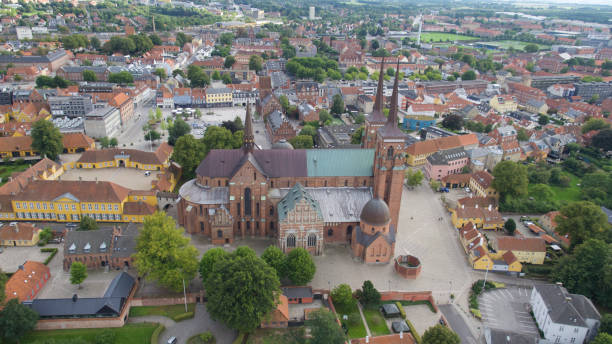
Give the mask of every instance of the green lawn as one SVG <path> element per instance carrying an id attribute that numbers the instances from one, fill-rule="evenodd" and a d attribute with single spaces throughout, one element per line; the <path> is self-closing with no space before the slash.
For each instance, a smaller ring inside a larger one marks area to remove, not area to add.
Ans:
<path id="1" fill-rule="evenodd" d="M 115 344 L 149 344 L 153 332 L 158 324 L 144 323 L 142 324 L 128 324 L 121 328 L 95 329 L 79 329 L 63 330 L 41 331 L 34 331 L 22 338 L 20 342 L 22 344 L 34 343 L 49 339 L 53 339 L 56 343 L 60 343 L 78 338 L 82 339 L 88 343 L 93 343 L 96 338 L 104 331 L 110 331 L 115 332 L 116 336 Z"/>
<path id="2" fill-rule="evenodd" d="M 515 48 L 513 49 L 523 50 L 526 45 L 530 44 L 532 43 L 518 41 L 506 40 L 504 41 L 497 41 L 485 42 L 490 45 L 495 45 L 504 50 L 508 49 L 511 47 Z M 551 47 L 547 45 L 537 44 L 541 51 L 542 50 L 547 50 Z"/>
<path id="3" fill-rule="evenodd" d="M 389 301 L 383 301 L 382 304 L 394 304 L 399 301 L 402 306 L 424 305 L 428 306 L 428 307 L 432 313 L 436 313 L 436 312 L 432 305 L 428 300 L 416 301 L 410 301 L 404 300 L 400 301 L 396 300 L 393 300 Z"/>
<path id="4" fill-rule="evenodd" d="M 549 185 L 555 194 L 555 199 L 561 202 L 564 201 L 571 202 L 580 200 L 581 189 L 577 184 L 581 184 L 581 179 L 575 175 L 565 172 L 562 173 L 572 178 L 568 187 L 564 187 Z M 530 190 L 535 184 L 530 184 L 528 186 Z"/>
<path id="5" fill-rule="evenodd" d="M 385 335 L 391 333 L 388 328 L 384 318 L 378 309 L 362 309 L 367 322 L 369 329 L 373 336 Z"/>
<path id="6" fill-rule="evenodd" d="M 134 317 L 152 315 L 158 315 L 173 318 L 178 315 L 185 313 L 185 307 L 183 303 L 178 305 L 158 306 L 146 306 L 130 307 L 129 317 Z M 191 303 L 187 304 L 189 313 L 195 310 L 195 303 Z"/>
<path id="7" fill-rule="evenodd" d="M 10 163 L 4 163 L 0 165 L 0 176 L 1 180 L 0 185 L 1 185 L 5 184 L 8 180 L 8 176 L 9 177 L 15 172 L 21 172 L 29 168 L 30 164 L 34 164 L 36 162 L 24 162 L 19 164 L 12 162 Z"/>
<path id="8" fill-rule="evenodd" d="M 364 338 L 367 334 L 366 330 L 360 315 L 358 307 L 356 303 L 352 305 L 348 306 L 343 306 L 335 305 L 336 312 L 338 317 L 348 328 L 348 334 L 351 339 L 356 338 Z M 347 320 L 343 320 L 343 315 L 346 315 L 350 318 Z"/>
<path id="9" fill-rule="evenodd" d="M 432 43 L 439 42 L 455 41 L 476 40 L 477 37 L 441 32 L 423 32 L 421 35 L 421 42 L 427 43 L 434 42 Z"/>
<path id="10" fill-rule="evenodd" d="M 254 332 L 249 334 L 246 344 L 281 344 L 292 343 L 294 342 L 294 338 L 298 337 L 299 339 L 301 333 L 304 331 L 304 327 L 294 327 L 290 328 L 281 328 L 277 329 L 269 328 L 264 329 L 258 328 Z M 193 343 L 197 344 L 197 342 Z"/>

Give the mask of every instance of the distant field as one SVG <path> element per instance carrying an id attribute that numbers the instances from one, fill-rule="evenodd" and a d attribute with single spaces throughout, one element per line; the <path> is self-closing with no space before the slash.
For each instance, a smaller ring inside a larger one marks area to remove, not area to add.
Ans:
<path id="1" fill-rule="evenodd" d="M 434 42 L 432 43 L 439 42 L 444 42 L 472 40 L 476 40 L 477 37 L 448 33 L 440 32 L 423 32 L 421 35 L 421 42 L 427 43 Z"/>
<path id="2" fill-rule="evenodd" d="M 505 41 L 498 41 L 486 42 L 486 44 L 491 45 L 493 45 L 505 50 L 509 49 L 511 47 L 518 50 L 523 50 L 526 45 L 530 44 L 530 43 L 518 41 L 512 41 L 509 40 Z M 547 50 L 551 48 L 547 45 L 537 44 L 541 51 L 542 50 Z"/>

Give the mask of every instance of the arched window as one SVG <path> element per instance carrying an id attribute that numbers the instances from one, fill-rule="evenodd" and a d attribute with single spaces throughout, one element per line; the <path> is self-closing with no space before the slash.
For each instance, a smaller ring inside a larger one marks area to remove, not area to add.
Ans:
<path id="1" fill-rule="evenodd" d="M 328 233 L 327 231 L 328 236 L 333 236 L 333 229 L 329 228 L 331 229 L 328 229 Z"/>
<path id="2" fill-rule="evenodd" d="M 287 247 L 295 247 L 296 245 L 296 240 L 295 235 L 291 234 L 287 237 Z"/>
<path id="3" fill-rule="evenodd" d="M 245 188 L 244 193 L 244 213 L 246 216 L 250 216 L 252 214 L 251 209 L 251 189 L 249 188 Z"/>
<path id="4" fill-rule="evenodd" d="M 308 247 L 314 247 L 316 246 L 317 238 L 315 234 L 309 234 L 307 239 Z"/>
<path id="5" fill-rule="evenodd" d="M 392 159 L 394 154 L 394 150 L 392 146 L 390 147 L 389 148 L 387 152 L 387 157 L 388 159 Z"/>
<path id="6" fill-rule="evenodd" d="M 217 233 L 218 238 L 221 238 L 223 236 L 223 232 L 222 230 L 218 230 Z"/>
<path id="7" fill-rule="evenodd" d="M 272 206 L 270 206 L 269 210 L 269 214 L 270 216 L 274 215 L 274 207 Z"/>

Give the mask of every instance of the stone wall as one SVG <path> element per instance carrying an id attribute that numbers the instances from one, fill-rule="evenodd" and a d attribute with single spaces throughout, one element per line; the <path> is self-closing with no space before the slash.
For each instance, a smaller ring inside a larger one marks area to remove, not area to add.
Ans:
<path id="1" fill-rule="evenodd" d="M 438 312 L 438 308 L 436 304 L 431 291 L 415 292 L 408 292 L 393 291 L 389 292 L 381 292 L 381 301 L 388 301 L 392 300 L 403 301 L 429 301 L 436 312 Z"/>

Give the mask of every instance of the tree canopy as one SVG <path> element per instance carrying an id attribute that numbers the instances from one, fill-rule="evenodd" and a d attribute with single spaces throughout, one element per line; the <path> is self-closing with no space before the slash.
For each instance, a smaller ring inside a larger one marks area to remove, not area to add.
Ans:
<path id="1" fill-rule="evenodd" d="M 339 94 L 337 94 L 333 96 L 332 101 L 331 112 L 334 114 L 340 114 L 344 113 L 345 109 L 345 105 L 342 96 Z"/>
<path id="2" fill-rule="evenodd" d="M 607 215 L 602 211 L 600 207 L 589 201 L 582 201 L 569 204 L 561 208 L 559 216 L 555 219 L 557 222 L 557 231 L 561 234 L 568 234 L 571 242 L 571 246 L 574 247 L 591 238 L 595 238 L 604 239 L 608 237 L 610 230 Z"/>
<path id="3" fill-rule="evenodd" d="M 162 286 L 175 291 L 182 291 L 183 279 L 187 283 L 193 279 L 198 269 L 198 250 L 190 243 L 190 239 L 183 236 L 183 229 L 177 227 L 174 219 L 162 212 L 156 212 L 155 214 L 145 217 L 142 229 L 137 238 L 136 252 L 133 257 L 139 274 L 147 279 L 156 281 Z"/>
<path id="4" fill-rule="evenodd" d="M 87 267 L 82 263 L 77 261 L 73 261 L 71 265 L 70 270 L 70 283 L 74 285 L 78 285 L 80 290 L 81 285 L 88 275 L 87 272 Z"/>
<path id="5" fill-rule="evenodd" d="M 463 118 L 458 115 L 452 114 L 445 117 L 442 122 L 443 127 L 447 128 L 451 130 L 461 130 L 463 126 Z"/>
<path id="6" fill-rule="evenodd" d="M 461 342 L 460 338 L 457 334 L 447 327 L 439 324 L 432 327 L 425 331 L 422 337 L 422 344 L 460 344 Z"/>
<path id="7" fill-rule="evenodd" d="M 56 160 L 63 151 L 64 148 L 63 143 L 62 135 L 57 127 L 50 121 L 42 119 L 37 121 L 36 121 L 32 127 L 31 133 L 32 141 L 32 148 L 36 151 L 52 160 Z"/>
<path id="8" fill-rule="evenodd" d="M 173 146 L 174 146 L 178 138 L 190 133 L 191 127 L 183 120 L 179 117 L 177 117 L 173 124 L 169 127 L 168 132 L 168 143 Z"/>
<path id="9" fill-rule="evenodd" d="M 316 267 L 309 252 L 307 250 L 298 247 L 290 251 L 285 262 L 286 276 L 296 285 L 305 285 L 312 280 L 316 271 Z"/>
<path id="10" fill-rule="evenodd" d="M 220 260 L 228 258 L 231 255 L 220 247 L 216 247 L 212 248 L 205 252 L 200 261 L 199 266 L 200 277 L 204 282 L 208 278 L 215 264 L 219 262 Z"/>
<path id="11" fill-rule="evenodd" d="M 298 135 L 288 140 L 295 149 L 308 149 L 313 148 L 314 143 L 313 142 L 313 137 L 309 135 Z"/>
<path id="12" fill-rule="evenodd" d="M 311 338 L 309 343 L 314 344 L 341 344 L 346 342 L 346 338 L 336 320 L 336 318 L 332 312 L 326 309 L 321 308 L 309 314 L 309 318 L 306 323 L 306 324 L 310 329 Z"/>
<path id="13" fill-rule="evenodd" d="M 262 254 L 261 257 L 265 262 L 277 272 L 277 276 L 280 278 L 284 277 L 285 268 L 284 267 L 286 257 L 282 250 L 275 245 L 271 245 L 266 248 Z"/>
<path id="14" fill-rule="evenodd" d="M 347 284 L 342 283 L 336 286 L 331 292 L 331 296 L 334 303 L 343 306 L 347 306 L 352 304 L 356 301 L 353 297 L 351 287 Z"/>
<path id="15" fill-rule="evenodd" d="M 121 72 L 114 73 L 110 73 L 108 77 L 108 82 L 112 83 L 123 84 L 129 84 L 134 82 L 134 80 L 133 76 L 130 72 L 126 71 L 119 71 Z"/>
<path id="16" fill-rule="evenodd" d="M 249 68 L 250 70 L 254 70 L 257 72 L 261 71 L 263 68 L 263 60 L 260 56 L 256 55 L 251 55 L 249 59 Z"/>
<path id="17" fill-rule="evenodd" d="M 97 230 L 99 227 L 95 219 L 84 214 L 81 218 L 79 225 L 77 229 L 78 230 L 84 231 L 93 230 Z"/>
<path id="18" fill-rule="evenodd" d="M 500 162 L 496 165 L 493 171 L 493 176 L 495 177 L 492 184 L 495 189 L 501 194 L 502 199 L 507 196 L 519 196 L 527 194 L 528 179 L 527 174 L 527 168 L 523 165 L 509 160 Z"/>
<path id="19" fill-rule="evenodd" d="M 7 342 L 15 340 L 19 341 L 22 336 L 33 330 L 38 320 L 38 314 L 28 307 L 20 303 L 17 298 L 13 298 L 6 303 L 0 314 L 0 339 Z"/>

